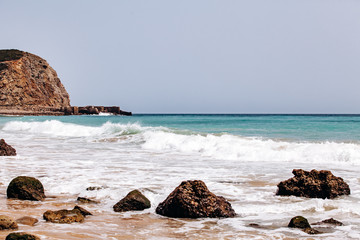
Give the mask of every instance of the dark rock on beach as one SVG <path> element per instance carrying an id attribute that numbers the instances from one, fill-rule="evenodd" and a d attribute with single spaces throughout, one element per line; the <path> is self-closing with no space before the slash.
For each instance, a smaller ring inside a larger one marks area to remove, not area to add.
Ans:
<path id="1" fill-rule="evenodd" d="M 301 216 L 295 216 L 297 217 L 293 217 L 290 221 L 288 225 L 288 227 L 293 228 L 300 228 L 302 229 L 309 228 L 311 227 L 307 219 Z"/>
<path id="2" fill-rule="evenodd" d="M 55 223 L 64 223 L 83 222 L 84 220 L 84 215 L 78 209 L 68 210 L 62 209 L 64 210 L 52 211 L 48 210 L 43 214 L 43 218 L 47 221 L 49 221 Z"/>
<path id="3" fill-rule="evenodd" d="M 100 202 L 94 200 L 83 197 L 78 197 L 77 200 L 78 202 L 83 203 L 92 203 L 96 204 Z"/>
<path id="4" fill-rule="evenodd" d="M 191 181 L 184 181 L 161 203 L 160 203 L 156 209 L 156 213 L 165 216 L 179 218 L 202 218 L 207 217 L 214 218 L 229 217 L 233 217 L 236 215 L 229 202 L 224 198 L 220 196 L 217 196 L 208 190 L 208 189 L 204 182 L 200 180 L 195 180 Z"/>
<path id="5" fill-rule="evenodd" d="M 17 223 L 10 217 L 4 215 L 0 215 L 0 230 L 13 229 L 17 229 L 18 227 Z"/>
<path id="6" fill-rule="evenodd" d="M 17 223 L 25 225 L 34 226 L 38 221 L 38 219 L 26 216 L 18 219 L 16 219 L 16 221 Z"/>
<path id="7" fill-rule="evenodd" d="M 7 197 L 10 198 L 15 198 L 23 200 L 29 200 L 40 201 L 44 199 L 46 197 L 44 193 L 44 189 L 42 184 L 38 179 L 31 177 L 23 176 L 19 176 L 12 180 L 9 185 L 7 189 Z"/>
<path id="8" fill-rule="evenodd" d="M 288 227 L 293 228 L 297 228 L 302 229 L 305 233 L 312 234 L 320 234 L 321 232 L 311 227 L 307 219 L 301 216 L 296 216 L 291 219 L 288 225 Z"/>
<path id="9" fill-rule="evenodd" d="M 85 217 L 89 215 L 94 215 L 85 209 L 81 207 L 77 206 L 75 206 L 73 210 L 77 210 L 76 209 L 80 211 L 81 214 Z"/>
<path id="10" fill-rule="evenodd" d="M 134 190 L 129 193 L 126 196 L 113 206 L 113 208 L 115 212 L 136 211 L 143 210 L 151 207 L 151 203 L 150 202 L 141 192 L 137 190 Z"/>
<path id="11" fill-rule="evenodd" d="M 41 239 L 37 236 L 23 232 L 18 232 L 14 233 L 11 233 L 7 236 L 5 240 L 39 240 Z"/>
<path id="12" fill-rule="evenodd" d="M 278 190 L 276 195 L 287 196 L 293 195 L 294 196 L 313 198 L 327 198 L 332 199 L 338 196 L 343 195 L 350 195 L 350 190 L 349 186 L 342 178 L 334 176 L 331 171 L 321 170 L 322 171 L 312 170 L 311 172 L 305 171 L 301 169 L 294 169 L 292 173 L 296 176 L 287 180 L 283 181 L 278 184 Z"/>
<path id="13" fill-rule="evenodd" d="M 11 146 L 6 143 L 4 139 L 0 139 L 0 156 L 16 156 L 16 150 Z"/>

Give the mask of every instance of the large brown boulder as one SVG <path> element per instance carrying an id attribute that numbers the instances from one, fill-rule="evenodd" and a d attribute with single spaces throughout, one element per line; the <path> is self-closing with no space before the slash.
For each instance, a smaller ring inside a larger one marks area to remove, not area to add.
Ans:
<path id="1" fill-rule="evenodd" d="M 313 198 L 327 198 L 332 199 L 340 195 L 350 195 L 350 189 L 348 185 L 342 178 L 334 176 L 331 171 L 321 170 L 323 171 L 312 170 L 311 172 L 305 171 L 301 169 L 294 169 L 292 173 L 296 176 L 287 180 L 281 182 L 277 185 L 278 189 L 276 195 L 287 196 L 293 195 L 294 196 Z"/>
<path id="2" fill-rule="evenodd" d="M 37 236 L 23 232 L 18 232 L 14 233 L 11 233 L 7 236 L 5 240 L 39 240 L 41 239 Z"/>
<path id="3" fill-rule="evenodd" d="M 12 147 L 6 143 L 4 139 L 0 139 L 0 156 L 16 156 L 16 150 Z"/>
<path id="4" fill-rule="evenodd" d="M 17 229 L 18 227 L 17 223 L 10 217 L 4 215 L 0 215 L 0 230 L 11 229 Z"/>
<path id="5" fill-rule="evenodd" d="M 13 49 L 11 50 L 0 50 L 0 107 L 17 107 L 21 110 L 36 110 L 47 107 L 60 109 L 61 107 L 70 107 L 70 101 L 68 93 L 62 84 L 55 71 L 45 60 L 33 54 Z"/>
<path id="6" fill-rule="evenodd" d="M 180 218 L 201 218 L 208 217 L 212 218 L 229 217 L 233 217 L 236 215 L 229 202 L 224 198 L 220 196 L 217 196 L 208 190 L 208 189 L 204 182 L 200 180 L 195 180 L 191 181 L 184 181 L 161 203 L 160 203 L 156 209 L 156 213 L 164 216 Z"/>
<path id="7" fill-rule="evenodd" d="M 31 177 L 23 176 L 19 176 L 12 180 L 9 185 L 7 189 L 7 197 L 10 198 L 15 198 L 23 200 L 29 200 L 40 201 L 44 199 L 46 197 L 44 193 L 44 189 L 42 184 L 38 179 Z"/>
<path id="8" fill-rule="evenodd" d="M 62 209 L 64 210 L 53 211 L 49 210 L 47 211 L 43 214 L 43 218 L 47 221 L 53 222 L 54 223 L 65 223 L 82 222 L 84 221 L 84 215 L 78 209 L 68 210 Z"/>
<path id="9" fill-rule="evenodd" d="M 140 192 L 138 190 L 134 190 L 129 193 L 126 196 L 113 206 L 114 211 L 117 212 L 121 212 L 139 210 L 143 210 L 151 207 L 150 201 Z"/>

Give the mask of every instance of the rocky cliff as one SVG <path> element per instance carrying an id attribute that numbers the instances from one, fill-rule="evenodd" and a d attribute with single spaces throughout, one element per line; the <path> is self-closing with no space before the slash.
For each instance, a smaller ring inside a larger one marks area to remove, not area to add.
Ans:
<path id="1" fill-rule="evenodd" d="M 69 95 L 57 75 L 54 69 L 43 59 L 33 54 L 17 50 L 0 50 L 0 109 L 16 109 L 22 111 L 46 111 L 49 109 L 58 109 L 70 106 L 70 102 Z"/>

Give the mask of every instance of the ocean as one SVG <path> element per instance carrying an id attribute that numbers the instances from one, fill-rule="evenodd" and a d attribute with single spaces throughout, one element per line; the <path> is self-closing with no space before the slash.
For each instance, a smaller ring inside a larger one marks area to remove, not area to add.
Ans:
<path id="1" fill-rule="evenodd" d="M 333 217 L 345 225 L 323 230 L 324 234 L 315 235 L 315 239 L 360 239 L 360 115 L 316 115 L 216 114 L 203 115 L 191 114 L 137 114 L 131 117 L 106 115 L 96 116 L 12 116 L 0 117 L 0 137 L 17 150 L 17 157 L 0 157 L 0 201 L 2 213 L 20 217 L 31 214 L 41 221 L 33 227 L 21 226 L 21 230 L 35 233 L 43 239 L 307 239 L 313 237 L 299 230 L 286 228 L 290 218 L 299 215 L 306 217 L 312 223 Z M 236 218 L 220 219 L 171 219 L 155 214 L 155 209 L 183 180 L 203 180 L 211 192 L 226 198 L 232 205 L 237 214 Z M 336 176 L 341 177 L 350 185 L 351 195 L 331 199 L 311 199 L 296 197 L 281 197 L 275 195 L 278 183 L 292 177 L 292 170 L 298 168 L 309 170 L 330 170 Z M 36 177 L 44 184 L 46 196 L 51 196 L 41 203 L 6 199 L 6 187 L 11 180 L 20 175 Z M 94 213 L 81 224 L 51 224 L 42 220 L 42 213 L 49 209 L 72 208 L 78 196 L 96 199 L 100 204 L 81 205 Z M 151 200 L 152 208 L 139 212 L 115 213 L 111 207 L 133 189 L 138 189 Z M 95 191 L 86 191 L 89 186 L 102 187 Z"/>

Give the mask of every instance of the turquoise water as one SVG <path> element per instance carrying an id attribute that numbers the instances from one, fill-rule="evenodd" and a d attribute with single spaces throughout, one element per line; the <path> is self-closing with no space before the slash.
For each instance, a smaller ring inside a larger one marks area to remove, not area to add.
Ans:
<path id="1" fill-rule="evenodd" d="M 174 114 L 139 114 L 131 117 L 119 116 L 70 116 L 58 117 L 46 116 L 4 117 L 0 117 L 0 124 L 2 125 L 9 121 L 19 121 L 30 122 L 52 120 L 57 120 L 66 123 L 70 123 L 88 126 L 100 126 L 107 122 L 125 124 L 132 123 L 136 123 L 144 127 L 166 127 L 176 131 L 182 131 L 183 134 L 200 133 L 228 134 L 249 137 L 255 137 L 295 141 L 324 141 L 347 142 L 354 142 L 360 141 L 360 115 L 241 115 L 237 114 L 223 115 L 216 115 Z"/>

